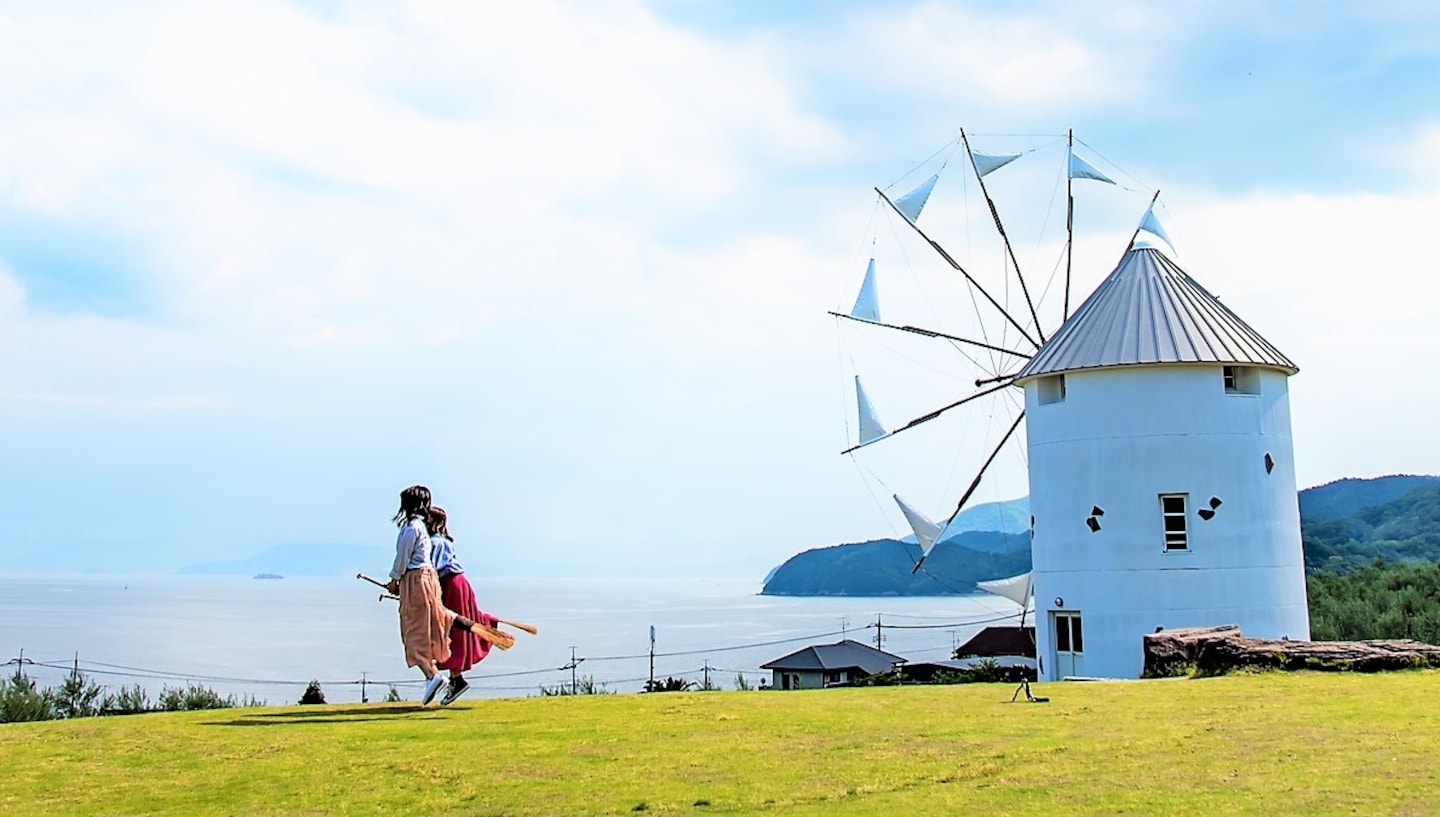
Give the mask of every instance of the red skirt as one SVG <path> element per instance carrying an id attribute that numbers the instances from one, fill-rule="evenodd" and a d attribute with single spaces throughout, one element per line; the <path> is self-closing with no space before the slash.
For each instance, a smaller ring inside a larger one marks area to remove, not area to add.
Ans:
<path id="1" fill-rule="evenodd" d="M 443 606 L 460 615 L 494 628 L 498 623 L 496 618 L 479 610 L 473 589 L 463 573 L 447 573 L 440 576 Z M 492 645 L 476 634 L 457 627 L 451 631 L 450 656 L 438 664 L 441 669 L 459 672 L 467 671 L 488 655 Z"/>

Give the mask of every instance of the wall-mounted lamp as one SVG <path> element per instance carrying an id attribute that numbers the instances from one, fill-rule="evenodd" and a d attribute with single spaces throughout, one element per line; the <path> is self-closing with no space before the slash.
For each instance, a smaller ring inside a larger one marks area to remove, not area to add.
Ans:
<path id="1" fill-rule="evenodd" d="M 1064 601 L 1063 597 L 1059 597 L 1057 596 L 1054 600 L 1054 604 L 1056 608 L 1064 608 Z"/>

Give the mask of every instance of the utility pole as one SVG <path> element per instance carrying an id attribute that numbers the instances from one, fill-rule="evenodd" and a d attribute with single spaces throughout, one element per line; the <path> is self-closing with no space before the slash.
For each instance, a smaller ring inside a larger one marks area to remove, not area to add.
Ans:
<path id="1" fill-rule="evenodd" d="M 702 689 L 707 691 L 711 689 L 708 663 L 708 659 L 705 659 L 703 673 L 704 671 L 704 680 Z"/>
<path id="2" fill-rule="evenodd" d="M 6 662 L 5 665 L 16 665 L 15 679 L 25 679 L 24 667 L 28 664 L 32 666 L 35 662 L 24 657 L 24 651 L 22 647 L 19 652 L 19 657 Z"/>
<path id="3" fill-rule="evenodd" d="M 569 669 L 572 674 L 572 689 L 571 694 L 574 695 L 578 694 L 578 678 L 576 672 L 579 663 L 586 659 L 584 658 L 576 658 L 575 653 L 576 647 L 572 645 L 570 648 L 571 652 L 571 661 L 560 669 Z"/>
<path id="4" fill-rule="evenodd" d="M 362 689 L 362 699 L 361 703 L 368 703 L 367 686 L 368 681 L 366 672 L 362 672 L 362 678 L 360 682 Z"/>
<path id="5" fill-rule="evenodd" d="M 875 641 L 877 649 L 883 649 L 883 635 L 882 614 L 877 613 L 876 630 L 876 636 Z"/>
<path id="6" fill-rule="evenodd" d="M 654 659 L 655 653 L 656 631 L 654 625 L 650 625 L 649 630 L 650 641 L 649 658 L 649 679 L 646 688 L 647 693 L 654 690 Z"/>
<path id="7" fill-rule="evenodd" d="M 848 617 L 841 617 L 842 635 L 842 639 L 848 638 Z"/>

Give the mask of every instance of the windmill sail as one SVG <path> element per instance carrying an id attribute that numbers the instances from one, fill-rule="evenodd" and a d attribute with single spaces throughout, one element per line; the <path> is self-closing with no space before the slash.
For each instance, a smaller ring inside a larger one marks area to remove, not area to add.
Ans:
<path id="1" fill-rule="evenodd" d="M 938 180 L 938 174 L 936 174 L 908 193 L 894 200 L 894 207 L 908 220 L 913 224 L 916 222 Z"/>
<path id="2" fill-rule="evenodd" d="M 1174 244 L 1153 211 L 1154 204 L 1152 203 L 1147 209 L 1139 224 L 1140 229 L 1144 230 L 1156 236 L 1162 240 L 1173 249 Z"/>
<path id="3" fill-rule="evenodd" d="M 945 528 L 909 505 L 897 495 L 892 495 L 909 523 L 921 548 L 921 556 L 913 569 L 917 572 L 920 566 L 939 540 Z"/>
<path id="4" fill-rule="evenodd" d="M 880 317 L 876 284 L 876 273 L 875 260 L 871 258 L 861 287 L 849 316 L 858 319 L 878 323 L 882 322 Z"/>
<path id="5" fill-rule="evenodd" d="M 1068 175 L 1070 179 L 1089 179 L 1111 184 L 1115 184 L 1115 182 L 1087 161 L 1076 155 L 1072 152 L 1069 153 Z"/>
<path id="6" fill-rule="evenodd" d="M 1024 608 L 1029 607 L 1032 593 L 1031 573 L 1027 572 L 1016 576 L 988 581 L 977 582 L 976 586 L 984 591 L 1004 597 L 1013 601 Z"/>
<path id="7" fill-rule="evenodd" d="M 859 437 L 860 445 L 864 445 L 882 438 L 889 434 L 877 417 L 873 407 L 869 400 L 857 375 L 855 379 L 856 394 L 859 417 Z"/>
<path id="8" fill-rule="evenodd" d="M 981 178 L 1021 157 L 1022 153 L 1004 154 L 990 154 L 972 151 L 971 154 L 977 173 Z"/>

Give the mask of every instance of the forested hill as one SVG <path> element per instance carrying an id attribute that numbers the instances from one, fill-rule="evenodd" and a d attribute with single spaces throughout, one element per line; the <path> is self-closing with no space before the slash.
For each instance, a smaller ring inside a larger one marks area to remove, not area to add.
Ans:
<path id="1" fill-rule="evenodd" d="M 767 578 L 762 593 L 773 595 L 949 595 L 975 592 L 975 582 L 1023 573 L 1030 568 L 1029 534 L 969 531 L 936 546 L 920 573 L 911 573 L 920 550 L 916 544 L 887 539 L 811 549 L 790 558 Z M 1370 479 L 1345 479 L 1299 492 L 1306 567 L 1341 572 L 1373 562 L 1379 556 L 1391 561 L 1440 561 L 1440 476 L 1395 475 Z"/>
<path id="2" fill-rule="evenodd" d="M 1307 508 L 1305 492 L 1301 494 L 1302 533 L 1307 568 L 1342 572 L 1372 562 L 1381 556 L 1388 561 L 1417 561 L 1440 562 L 1440 477 L 1389 477 L 1362 482 L 1373 483 L 1383 480 L 1404 480 L 1418 486 L 1375 504 L 1356 507 L 1357 501 L 1340 496 L 1321 504 L 1321 512 Z M 1345 487 L 1357 488 L 1362 495 L 1386 496 L 1386 491 L 1373 485 Z M 1330 489 L 1339 483 L 1332 483 L 1310 491 Z M 1353 506 L 1352 512 L 1340 513 Z"/>
<path id="3" fill-rule="evenodd" d="M 890 539 L 875 540 L 807 550 L 789 559 L 772 573 L 763 587 L 762 594 L 812 596 L 835 595 L 871 596 L 956 595 L 976 592 L 975 582 L 1027 572 L 1031 565 L 1028 533 L 978 532 L 966 532 L 944 541 L 933 550 L 921 572 L 912 572 L 921 550 L 917 544 Z"/>

